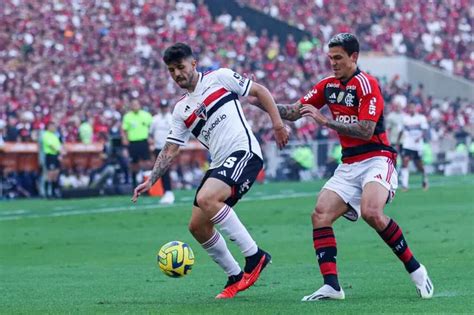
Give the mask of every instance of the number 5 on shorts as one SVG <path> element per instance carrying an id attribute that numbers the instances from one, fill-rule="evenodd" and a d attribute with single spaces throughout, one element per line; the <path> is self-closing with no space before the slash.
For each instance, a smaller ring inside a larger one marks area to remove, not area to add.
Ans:
<path id="1" fill-rule="evenodd" d="M 237 160 L 237 158 L 235 157 L 228 157 L 223 165 L 224 167 L 228 168 L 232 168 Z"/>

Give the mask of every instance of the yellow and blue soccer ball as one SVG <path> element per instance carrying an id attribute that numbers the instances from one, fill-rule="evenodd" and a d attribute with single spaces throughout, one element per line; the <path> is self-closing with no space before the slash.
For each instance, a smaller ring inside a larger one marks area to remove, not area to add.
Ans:
<path id="1" fill-rule="evenodd" d="M 194 255 L 192 250 L 189 245 L 180 241 L 172 241 L 162 246 L 158 253 L 157 258 L 157 262 L 160 269 L 168 276 L 176 278 L 178 277 L 182 277 L 190 273 L 194 262 Z"/>

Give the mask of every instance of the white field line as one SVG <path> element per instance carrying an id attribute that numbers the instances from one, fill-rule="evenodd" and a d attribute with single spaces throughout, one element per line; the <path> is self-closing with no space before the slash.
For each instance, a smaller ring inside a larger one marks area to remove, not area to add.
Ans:
<path id="1" fill-rule="evenodd" d="M 181 201 L 172 205 L 166 205 L 154 204 L 122 206 L 114 207 L 109 207 L 85 210 L 64 210 L 38 214 L 34 214 L 21 210 L 21 213 L 13 213 L 14 211 L 7 213 L 0 213 L 0 221 L 7 221 L 31 218 L 35 218 L 56 217 L 89 214 L 94 214 L 109 213 L 129 211 L 138 211 L 161 208 L 171 208 L 187 206 L 191 208 L 190 201 L 184 202 Z M 277 194 L 263 196 L 247 197 L 238 202 L 273 200 L 315 196 L 317 192 L 304 192 L 302 193 L 289 193 L 281 195 Z M 186 197 L 182 199 L 190 199 Z M 1 216 L 5 214 L 9 216 Z M 8 215 L 10 214 L 18 214 L 16 215 Z"/>
<path id="2" fill-rule="evenodd" d="M 149 204 L 112 207 L 102 207 L 94 209 L 84 210 L 67 210 L 73 206 L 63 206 L 55 207 L 53 212 L 34 214 L 35 211 L 30 211 L 24 209 L 4 212 L 0 212 L 0 222 L 30 218 L 56 217 L 67 216 L 89 214 L 111 213 L 129 211 L 138 211 L 161 208 L 186 207 L 191 207 L 191 203 L 194 198 L 193 196 L 181 197 L 179 202 L 172 205 Z M 266 195 L 262 192 L 254 193 L 254 197 L 246 197 L 239 202 L 274 200 L 279 200 L 283 199 L 316 196 L 319 191 L 319 188 L 313 192 L 309 192 L 295 193 L 294 190 L 283 190 L 277 193 L 279 194 Z M 462 184 L 473 185 L 473 180 L 469 177 L 456 178 L 455 182 L 447 178 L 435 181 L 429 184 L 432 187 L 442 187 L 457 184 Z M 412 190 L 419 190 L 422 188 L 414 186 Z"/>

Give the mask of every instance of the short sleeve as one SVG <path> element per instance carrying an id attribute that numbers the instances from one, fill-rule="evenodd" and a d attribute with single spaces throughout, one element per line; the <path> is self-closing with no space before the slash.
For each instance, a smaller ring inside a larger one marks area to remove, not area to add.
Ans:
<path id="1" fill-rule="evenodd" d="M 172 116 L 171 127 L 168 134 L 166 141 L 172 143 L 182 146 L 186 144 L 188 142 L 190 135 L 190 131 L 186 126 L 184 121 L 180 115 L 176 111 L 178 107 L 178 105 L 175 109 L 175 111 Z"/>
<path id="2" fill-rule="evenodd" d="M 222 68 L 217 70 L 215 75 L 216 75 L 219 81 L 226 89 L 235 93 L 241 96 L 248 96 L 252 83 L 250 79 L 244 77 L 228 68 Z"/>
<path id="3" fill-rule="evenodd" d="M 365 76 L 364 78 L 359 78 L 361 83 L 358 89 L 358 95 L 360 100 L 359 111 L 359 120 L 368 120 L 377 122 L 382 114 L 384 109 L 384 101 L 379 87 L 376 81 L 373 79 L 368 80 Z"/>
<path id="4" fill-rule="evenodd" d="M 313 87 L 308 93 L 300 98 L 300 103 L 304 105 L 309 104 L 314 106 L 319 109 L 323 107 L 326 103 L 326 100 L 324 95 L 324 91 L 326 82 L 324 80 L 319 82 L 315 85 Z"/>

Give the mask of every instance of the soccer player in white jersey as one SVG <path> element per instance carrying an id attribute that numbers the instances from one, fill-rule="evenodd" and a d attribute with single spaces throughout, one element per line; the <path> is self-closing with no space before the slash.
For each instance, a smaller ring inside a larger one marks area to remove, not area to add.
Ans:
<path id="1" fill-rule="evenodd" d="M 428 187 L 428 178 L 423 163 L 422 154 L 424 143 L 424 137 L 426 139 L 429 128 L 427 120 L 425 116 L 417 112 L 416 105 L 412 103 L 407 106 L 407 111 L 402 118 L 402 128 L 398 138 L 398 142 L 401 143 L 402 167 L 400 173 L 400 177 L 402 189 L 406 191 L 409 187 L 409 171 L 408 167 L 411 159 L 414 163 L 418 171 L 422 173 L 422 188 L 427 191 Z"/>
<path id="2" fill-rule="evenodd" d="M 172 126 L 164 146 L 157 158 L 150 178 L 135 188 L 132 201 L 136 201 L 139 195 L 148 190 L 165 172 L 170 166 L 172 161 L 177 155 L 181 146 L 185 145 L 192 134 L 209 150 L 212 162 L 197 190 L 189 226 L 189 230 L 210 256 L 227 274 L 228 281 L 223 290 L 216 298 L 233 298 L 238 292 L 246 289 L 255 283 L 261 272 L 270 261 L 272 256 L 259 248 L 232 208 L 237 202 L 251 187 L 263 165 L 261 149 L 244 116 L 238 96 L 256 96 L 269 115 L 273 125 L 275 140 L 280 149 L 288 143 L 288 132 L 281 119 L 275 103 L 269 91 L 264 87 L 228 69 L 222 68 L 212 72 L 201 73 L 196 70 L 197 62 L 194 58 L 190 47 L 182 43 L 177 43 L 165 50 L 163 59 L 174 81 L 187 92 L 177 103 L 174 109 Z M 245 257 L 245 266 L 243 272 L 228 249 L 224 238 L 220 233 L 236 244 Z"/>

